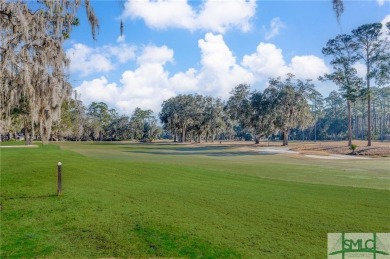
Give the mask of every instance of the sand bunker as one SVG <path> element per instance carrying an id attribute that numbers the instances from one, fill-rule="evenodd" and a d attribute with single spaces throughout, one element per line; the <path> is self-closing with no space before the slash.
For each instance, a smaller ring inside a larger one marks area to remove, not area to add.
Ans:
<path id="1" fill-rule="evenodd" d="M 358 156 L 342 155 L 333 154 L 327 155 L 308 155 L 302 154 L 299 152 L 290 150 L 289 148 L 260 148 L 262 149 L 257 149 L 257 151 L 263 154 L 298 154 L 309 158 L 320 159 L 332 160 L 351 159 L 370 159 L 370 158 Z"/>
<path id="2" fill-rule="evenodd" d="M 256 150 L 262 153 L 273 154 L 298 154 L 299 152 L 294 151 L 284 148 L 263 148 L 265 149 Z"/>

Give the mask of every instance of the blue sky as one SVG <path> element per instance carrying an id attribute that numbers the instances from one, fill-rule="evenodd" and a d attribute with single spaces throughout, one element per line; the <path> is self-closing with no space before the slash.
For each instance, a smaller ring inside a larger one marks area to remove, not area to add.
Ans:
<path id="1" fill-rule="evenodd" d="M 390 2 L 381 0 L 363 1 L 344 1 L 345 12 L 338 23 L 332 8 L 331 0 L 315 1 L 235 1 L 231 0 L 209 1 L 190 1 L 180 0 L 168 1 L 114 0 L 112 1 L 91 1 L 100 22 L 100 28 L 97 41 L 93 41 L 82 9 L 79 14 L 82 23 L 74 29 L 70 39 L 65 44 L 71 63 L 69 71 L 71 83 L 86 106 L 93 101 L 103 101 L 123 114 L 129 114 L 137 107 L 159 111 L 162 101 L 178 94 L 196 93 L 210 95 L 226 99 L 234 86 L 240 83 L 248 83 L 255 89 L 261 90 L 265 88 L 270 77 L 282 76 L 290 72 L 303 79 L 309 78 L 315 79 L 320 75 L 330 71 L 329 60 L 322 55 L 321 50 L 328 40 L 342 33 L 347 33 L 365 23 L 390 21 Z M 318 90 L 325 95 L 338 88 L 330 83 L 322 83 L 315 81 Z M 120 16 L 124 22 L 124 37 L 120 37 Z M 358 65 L 358 71 L 363 69 Z"/>

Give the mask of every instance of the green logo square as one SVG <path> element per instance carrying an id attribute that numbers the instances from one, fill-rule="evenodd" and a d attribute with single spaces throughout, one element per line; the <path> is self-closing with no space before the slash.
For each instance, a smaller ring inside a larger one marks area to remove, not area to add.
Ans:
<path id="1" fill-rule="evenodd" d="M 328 259 L 347 259 L 351 258 L 372 259 L 390 259 L 390 233 L 328 233 Z"/>

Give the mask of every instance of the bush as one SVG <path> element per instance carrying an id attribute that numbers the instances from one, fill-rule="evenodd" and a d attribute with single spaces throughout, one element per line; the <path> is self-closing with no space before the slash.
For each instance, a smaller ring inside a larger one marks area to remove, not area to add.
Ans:
<path id="1" fill-rule="evenodd" d="M 351 144 L 349 148 L 350 149 L 352 150 L 352 154 L 356 154 L 355 151 L 358 146 L 355 144 Z"/>

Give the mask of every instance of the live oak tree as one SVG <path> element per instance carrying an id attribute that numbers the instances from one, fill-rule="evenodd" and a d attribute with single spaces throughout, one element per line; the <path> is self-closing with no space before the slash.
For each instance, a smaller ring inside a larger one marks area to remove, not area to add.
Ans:
<path id="1" fill-rule="evenodd" d="M 234 87 L 230 93 L 231 95 L 228 100 L 226 104 L 226 109 L 228 114 L 230 115 L 230 119 L 237 123 L 241 129 L 249 132 L 253 131 L 253 125 L 251 121 L 252 108 L 250 98 L 251 94 L 250 89 L 250 85 L 246 84 L 240 84 Z"/>
<path id="2" fill-rule="evenodd" d="M 189 129 L 193 132 L 193 136 L 195 140 L 199 143 L 201 142 L 202 135 L 207 131 L 211 117 L 208 114 L 211 109 L 211 107 L 212 97 L 208 96 L 203 96 L 198 94 L 192 96 L 191 101 L 189 104 L 190 108 L 191 106 L 191 110 L 190 117 L 191 115 L 192 124 Z"/>
<path id="3" fill-rule="evenodd" d="M 213 142 L 216 137 L 216 136 L 219 132 L 223 132 L 226 127 L 225 117 L 224 110 L 224 105 L 223 101 L 219 98 L 212 98 L 208 97 L 209 101 L 205 111 L 206 113 L 207 122 L 206 141 L 207 143 L 210 134 Z"/>
<path id="4" fill-rule="evenodd" d="M 204 132 L 206 127 L 205 120 L 204 108 L 205 102 L 203 96 L 199 95 L 178 95 L 167 100 L 163 102 L 161 111 L 159 115 L 161 121 L 164 125 L 164 127 L 170 129 L 175 139 L 181 142 L 186 142 L 187 136 L 189 132 L 194 133 L 198 135 L 198 136 Z"/>
<path id="5" fill-rule="evenodd" d="M 179 130 L 180 129 L 179 122 L 179 114 L 178 116 L 179 111 L 178 104 L 175 97 L 170 98 L 170 99 L 163 101 L 161 112 L 159 114 L 160 121 L 163 123 L 163 128 L 168 131 L 173 135 L 174 141 L 175 142 L 179 141 L 178 140 Z"/>
<path id="6" fill-rule="evenodd" d="M 134 111 L 130 119 L 129 125 L 130 135 L 133 139 L 143 141 L 151 141 L 157 138 L 161 133 L 160 129 L 157 125 L 157 121 L 154 115 L 152 110 L 148 109 L 149 110 L 143 110 L 137 107 Z"/>
<path id="7" fill-rule="evenodd" d="M 102 141 L 104 137 L 105 129 L 110 123 L 111 118 L 109 108 L 107 104 L 103 102 L 92 102 L 88 107 L 87 111 L 87 115 L 89 115 L 89 126 L 94 140 L 98 140 Z"/>
<path id="8" fill-rule="evenodd" d="M 70 95 L 71 87 L 67 80 L 66 69 L 69 62 L 62 45 L 65 39 L 69 37 L 73 26 L 79 22 L 75 14 L 83 2 L 87 13 L 87 17 L 92 29 L 93 38 L 95 38 L 98 22 L 88 0 L 81 1 L 71 0 L 64 0 L 36 1 L 34 5 L 27 1 L 10 1 L 0 0 L 0 58 L 1 112 L 2 120 L 7 121 L 11 119 L 10 112 L 13 107 L 18 107 L 21 97 L 25 98 L 28 108 L 28 123 L 30 127 L 25 126 L 25 130 L 29 128 L 34 132 L 34 126 L 38 123 L 42 142 L 46 144 L 50 136 L 53 121 L 59 120 L 62 102 Z M 29 133 L 25 131 L 26 142 L 29 138 Z"/>
<path id="9" fill-rule="evenodd" d="M 284 81 L 280 78 L 270 79 L 269 86 L 262 92 L 256 91 L 250 93 L 250 86 L 242 83 L 231 90 L 231 95 L 226 104 L 228 114 L 230 114 L 230 118 L 237 123 L 240 129 L 245 129 L 251 132 L 256 144 L 259 142 L 261 136 L 268 136 L 273 133 L 282 132 L 283 138 L 283 145 L 288 145 L 288 136 L 291 129 L 296 128 L 304 128 L 312 123 L 312 116 L 308 100 L 314 90 L 314 86 L 309 80 L 305 81 L 297 80 L 292 74 L 288 74 Z"/>
<path id="10" fill-rule="evenodd" d="M 11 118 L 12 122 L 9 127 L 10 131 L 15 133 L 18 132 L 18 128 L 23 128 L 24 133 L 25 132 L 29 132 L 29 128 L 28 127 L 30 126 L 28 122 L 29 120 L 29 113 L 27 100 L 23 95 L 19 100 L 18 105 L 13 107 L 10 113 Z M 31 138 L 27 135 L 25 133 L 25 140 L 26 144 L 30 144 L 31 142 Z"/>
<path id="11" fill-rule="evenodd" d="M 313 86 L 309 81 L 302 81 L 294 78 L 294 75 L 288 74 L 286 79 L 284 81 L 280 78 L 270 79 L 268 88 L 272 89 L 273 94 L 271 95 L 273 99 L 272 106 L 269 110 L 269 114 L 271 115 L 270 120 L 273 124 L 275 128 L 281 131 L 283 136 L 283 146 L 288 145 L 288 136 L 292 128 L 304 128 L 308 126 L 312 123 L 313 119 L 308 101 L 308 96 Z"/>
<path id="12" fill-rule="evenodd" d="M 257 91 L 252 92 L 250 97 L 251 109 L 251 124 L 254 132 L 254 136 L 255 144 L 258 144 L 261 136 L 268 136 L 278 131 L 274 123 L 277 100 L 278 93 L 277 89 L 272 87 L 267 87 L 263 92 Z"/>
<path id="13" fill-rule="evenodd" d="M 62 140 L 67 136 L 71 136 L 73 132 L 73 124 L 76 122 L 72 120 L 72 113 L 74 112 L 75 104 L 74 99 L 69 99 L 71 100 L 65 101 L 63 102 L 61 108 L 61 116 L 59 120 L 54 122 L 53 121 L 52 130 L 52 135 L 54 135 L 54 138 L 58 140 Z"/>
<path id="14" fill-rule="evenodd" d="M 199 142 L 203 139 L 207 142 L 211 136 L 212 141 L 216 138 L 217 134 L 225 134 L 231 133 L 231 129 L 232 125 L 225 110 L 225 104 L 218 98 L 214 98 L 210 96 L 205 96 L 197 94 L 191 95 L 180 95 L 171 98 L 163 102 L 161 111 L 159 114 L 160 119 L 163 124 L 163 128 L 172 134 L 175 141 L 185 142 L 189 137 L 193 140 Z"/>
<path id="15" fill-rule="evenodd" d="M 193 116 L 194 114 L 193 110 L 195 102 L 195 99 L 193 95 L 179 95 L 177 100 L 178 102 L 179 113 L 178 114 L 179 123 L 181 130 L 181 142 L 186 142 L 186 138 L 187 134 L 186 133 L 192 128 L 194 120 Z"/>
<path id="16" fill-rule="evenodd" d="M 313 115 L 314 121 L 314 140 L 316 143 L 317 139 L 317 128 L 318 120 L 323 114 L 322 109 L 323 111 L 324 103 L 324 99 L 321 93 L 314 89 L 312 89 L 312 90 L 308 97 L 311 103 L 311 110 Z"/>

